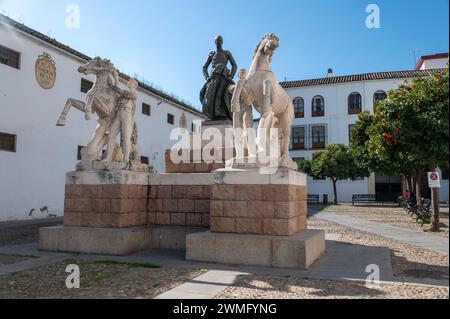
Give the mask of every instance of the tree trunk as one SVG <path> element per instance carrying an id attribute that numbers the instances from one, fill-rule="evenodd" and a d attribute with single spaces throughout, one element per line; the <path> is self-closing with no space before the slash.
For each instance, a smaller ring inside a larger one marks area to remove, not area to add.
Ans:
<path id="1" fill-rule="evenodd" d="M 405 177 L 406 179 L 408 190 L 411 194 L 413 191 L 413 186 L 411 178 L 412 177 L 408 175 L 408 176 Z"/>
<path id="2" fill-rule="evenodd" d="M 416 196 L 419 201 L 421 197 L 421 177 L 423 170 L 422 168 L 417 168 L 415 172 L 415 184 Z"/>
<path id="3" fill-rule="evenodd" d="M 439 207 L 439 189 L 437 188 L 432 188 L 431 191 L 432 210 L 433 214 L 431 231 L 438 232 L 440 229 Z M 436 170 L 436 163 L 434 159 L 435 158 L 430 157 L 429 160 L 429 168 L 431 172 L 437 171 Z"/>
<path id="4" fill-rule="evenodd" d="M 333 183 L 334 199 L 334 204 L 337 205 L 338 205 L 337 190 L 337 185 L 336 187 L 337 180 L 333 179 L 332 178 Z"/>
<path id="5" fill-rule="evenodd" d="M 401 186 L 402 192 L 403 194 L 406 190 L 407 189 L 405 180 L 405 176 L 403 175 L 401 175 Z"/>

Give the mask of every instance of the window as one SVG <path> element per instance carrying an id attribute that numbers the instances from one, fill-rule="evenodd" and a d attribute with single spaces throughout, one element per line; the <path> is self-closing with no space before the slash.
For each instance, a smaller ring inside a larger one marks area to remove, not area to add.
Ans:
<path id="1" fill-rule="evenodd" d="M 352 141 L 352 133 L 355 127 L 355 125 L 353 124 L 351 125 L 349 125 L 349 130 L 348 128 L 349 136 L 349 143 L 353 142 Z"/>
<path id="2" fill-rule="evenodd" d="M 94 83 L 90 81 L 83 78 L 81 80 L 81 92 L 86 93 L 88 93 L 91 89 L 92 88 Z"/>
<path id="3" fill-rule="evenodd" d="M 294 108 L 295 118 L 304 118 L 304 99 L 300 97 L 298 97 L 293 100 Z"/>
<path id="4" fill-rule="evenodd" d="M 321 96 L 315 96 L 312 101 L 312 116 L 315 117 L 323 117 L 324 115 L 324 98 Z"/>
<path id="5" fill-rule="evenodd" d="M 142 114 L 149 116 L 151 116 L 151 106 L 145 103 L 142 103 Z"/>
<path id="6" fill-rule="evenodd" d="M 20 53 L 0 45 L 0 63 L 14 68 L 19 69 L 20 67 Z"/>
<path id="7" fill-rule="evenodd" d="M 16 135 L 4 133 L 0 132 L 0 149 L 1 151 L 16 152 L 16 145 L 17 137 Z"/>
<path id="8" fill-rule="evenodd" d="M 141 163 L 144 164 L 149 165 L 149 157 L 141 156 Z"/>
<path id="9" fill-rule="evenodd" d="M 325 126 L 321 125 L 322 126 L 312 126 L 312 149 L 316 150 L 321 149 L 325 149 L 326 147 L 326 130 Z"/>
<path id="10" fill-rule="evenodd" d="M 354 92 L 355 93 L 351 93 L 348 98 L 348 114 L 358 114 L 362 112 L 362 97 L 360 93 Z"/>
<path id="11" fill-rule="evenodd" d="M 292 150 L 304 150 L 305 148 L 305 128 L 303 127 L 292 127 L 292 132 L 291 136 L 292 142 Z"/>
<path id="12" fill-rule="evenodd" d="M 168 124 L 174 125 L 175 122 L 174 115 L 173 115 L 169 113 L 168 112 L 167 119 Z"/>
<path id="13" fill-rule="evenodd" d="M 86 147 L 84 146 L 80 146 L 79 144 L 77 151 L 77 160 L 81 161 L 82 159 L 82 149 Z"/>
<path id="14" fill-rule="evenodd" d="M 374 93 L 374 111 L 375 113 L 378 102 L 386 99 L 387 97 L 387 96 L 386 92 L 380 90 Z"/>

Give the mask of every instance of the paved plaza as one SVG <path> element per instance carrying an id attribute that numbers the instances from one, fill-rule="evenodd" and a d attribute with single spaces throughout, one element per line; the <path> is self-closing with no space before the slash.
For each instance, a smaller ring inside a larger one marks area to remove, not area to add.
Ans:
<path id="1" fill-rule="evenodd" d="M 202 299 L 280 298 L 284 299 L 349 298 L 448 298 L 449 275 L 448 260 L 448 237 L 431 233 L 350 216 L 342 211 L 309 210 L 308 228 L 326 230 L 326 253 L 308 271 L 202 263 L 185 261 L 184 251 L 152 250 L 124 257 L 68 254 L 64 253 L 42 252 L 37 249 L 37 238 L 30 229 L 35 229 L 44 224 L 58 224 L 59 220 L 0 224 L 1 229 L 17 238 L 13 241 L 3 238 L 0 244 L 0 290 L 3 298 L 115 298 Z M 65 269 L 68 264 L 80 265 L 81 279 L 81 288 L 69 290 L 65 285 Z M 380 282 L 374 286 L 368 286 L 366 281 L 371 272 L 370 265 L 376 265 L 380 275 Z M 359 207 L 360 212 L 370 213 L 371 207 Z M 405 224 L 411 218 L 404 213 Z M 398 220 L 398 214 L 387 215 Z M 388 211 L 396 208 L 383 208 Z"/>

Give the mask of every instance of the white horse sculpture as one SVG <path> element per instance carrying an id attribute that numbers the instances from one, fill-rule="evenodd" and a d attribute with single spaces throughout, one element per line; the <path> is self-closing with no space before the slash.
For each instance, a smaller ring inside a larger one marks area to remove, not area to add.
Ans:
<path id="1" fill-rule="evenodd" d="M 274 128 L 278 129 L 279 147 L 279 166 L 293 169 L 297 169 L 297 164 L 289 157 L 289 149 L 292 121 L 294 117 L 293 103 L 288 95 L 285 91 L 279 84 L 271 68 L 271 62 L 274 52 L 279 46 L 279 39 L 273 32 L 265 35 L 256 48 L 251 66 L 247 75 L 245 70 L 239 71 L 239 80 L 235 87 L 229 88 L 234 91 L 232 102 L 233 121 L 235 129 L 242 129 L 246 131 L 249 145 L 255 142 L 252 130 L 253 124 L 252 105 L 260 113 L 261 117 L 258 129 L 256 143 L 258 154 L 266 150 L 267 146 L 262 137 L 264 133 L 269 133 L 271 139 L 275 138 L 270 131 Z M 237 158 L 243 158 L 242 148 L 243 142 L 243 136 L 235 136 Z M 250 156 L 256 156 L 253 151 L 249 149 Z"/>
<path id="2" fill-rule="evenodd" d="M 113 64 L 108 60 L 97 57 L 91 60 L 86 64 L 79 67 L 78 72 L 82 73 L 86 75 L 93 74 L 96 76 L 96 80 L 91 90 L 87 93 L 85 102 L 71 98 L 67 100 L 65 107 L 57 122 L 57 126 L 64 126 L 66 118 L 71 108 L 74 107 L 86 114 L 85 116 L 86 120 L 90 120 L 95 112 L 98 116 L 98 125 L 90 141 L 85 149 L 82 153 L 82 170 L 92 170 L 93 161 L 99 160 L 98 153 L 103 149 L 107 142 L 108 132 L 112 121 L 116 115 L 116 107 L 119 96 L 111 87 L 110 84 L 115 85 L 119 85 L 119 75 Z"/>

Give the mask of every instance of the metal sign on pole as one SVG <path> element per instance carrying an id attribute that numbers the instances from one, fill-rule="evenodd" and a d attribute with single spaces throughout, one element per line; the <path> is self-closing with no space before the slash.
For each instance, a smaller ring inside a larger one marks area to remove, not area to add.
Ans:
<path id="1" fill-rule="evenodd" d="M 428 172 L 428 184 L 430 188 L 440 188 L 440 177 L 439 172 Z"/>

